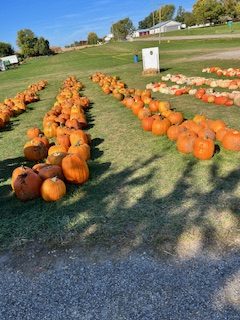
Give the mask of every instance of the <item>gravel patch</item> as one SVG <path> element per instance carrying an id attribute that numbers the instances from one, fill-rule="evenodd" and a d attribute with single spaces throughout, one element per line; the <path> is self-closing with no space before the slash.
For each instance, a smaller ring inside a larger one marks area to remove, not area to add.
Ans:
<path id="1" fill-rule="evenodd" d="M 166 260 L 156 259 L 147 254 L 134 253 L 125 258 L 117 259 L 106 259 L 102 261 L 90 262 L 80 258 L 59 260 L 55 264 L 51 270 L 46 270 L 30 276 L 26 272 L 15 270 L 0 264 L 0 320 L 7 320 L 11 319 L 18 320 L 45 320 L 67 320 L 71 319 L 92 320 L 102 319 L 115 320 L 131 319 L 136 320 L 176 320 L 221 320 L 225 319 L 234 320 L 240 320 L 240 275 L 239 271 L 240 257 L 237 253 L 222 258 L 205 255 L 191 260 L 183 261 L 173 258 Z"/>

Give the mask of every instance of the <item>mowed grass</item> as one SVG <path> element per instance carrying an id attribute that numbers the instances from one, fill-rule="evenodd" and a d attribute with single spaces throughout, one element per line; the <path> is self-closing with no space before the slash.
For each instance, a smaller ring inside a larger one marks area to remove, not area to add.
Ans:
<path id="1" fill-rule="evenodd" d="M 156 137 L 142 130 L 139 122 L 134 115 L 111 96 L 104 95 L 98 86 L 90 81 L 89 76 L 97 70 L 120 76 L 130 87 L 144 88 L 148 82 L 159 80 L 159 76 L 147 77 L 141 76 L 141 64 L 132 64 L 133 50 L 158 45 L 155 42 L 114 44 L 46 57 L 31 60 L 17 69 L 0 74 L 0 101 L 21 91 L 29 84 L 42 79 L 48 80 L 49 84 L 45 90 L 40 93 L 41 101 L 30 105 L 27 112 L 14 119 L 8 128 L 0 132 L 0 242 L 1 248 L 15 247 L 35 240 L 49 244 L 60 245 L 77 241 L 82 244 L 108 246 L 116 245 L 123 250 L 132 250 L 142 246 L 148 246 L 160 250 L 184 252 L 186 245 L 196 249 L 207 246 L 222 247 L 237 246 L 239 230 L 240 173 L 239 168 L 240 154 L 226 151 L 221 148 L 210 161 L 197 161 L 194 157 L 182 155 L 176 151 L 175 145 L 165 137 Z M 86 86 L 84 93 L 90 98 L 93 104 L 88 113 L 89 123 L 89 131 L 92 136 L 92 158 L 89 164 L 91 175 L 90 180 L 82 186 L 68 186 L 68 193 L 61 201 L 54 203 L 46 203 L 40 199 L 23 203 L 15 198 L 10 186 L 12 169 L 22 164 L 33 165 L 26 162 L 23 156 L 23 146 L 26 140 L 26 130 L 33 125 L 41 126 L 43 116 L 53 105 L 57 93 L 64 79 L 71 74 L 76 75 Z M 221 49 L 222 45 L 236 47 L 237 41 L 206 41 L 161 43 L 161 62 L 162 74 L 182 72 L 188 75 L 200 75 L 202 66 L 219 65 L 224 67 L 237 66 L 239 61 L 206 61 L 182 62 L 186 55 L 193 56 L 201 53 Z M 204 112 L 208 117 L 224 119 L 228 125 L 240 129 L 239 118 L 240 111 L 237 107 L 227 108 L 208 105 L 189 96 L 176 97 L 154 94 L 157 98 L 170 100 L 173 106 L 188 118 L 195 114 Z"/>
<path id="2" fill-rule="evenodd" d="M 231 27 L 226 24 L 221 25 L 217 25 L 209 27 L 205 27 L 193 29 L 185 29 L 173 31 L 168 32 L 163 35 L 170 36 L 178 36 L 197 35 L 206 35 L 225 34 L 232 34 L 230 33 L 236 34 L 240 33 L 240 23 L 238 22 L 234 22 Z"/>

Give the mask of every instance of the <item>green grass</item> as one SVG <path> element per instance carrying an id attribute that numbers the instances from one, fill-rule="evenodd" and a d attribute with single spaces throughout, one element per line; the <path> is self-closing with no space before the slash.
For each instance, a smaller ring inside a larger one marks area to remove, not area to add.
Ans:
<path id="1" fill-rule="evenodd" d="M 0 202 L 1 206 L 0 221 L 0 244 L 2 248 L 14 247 L 33 240 L 47 243 L 62 244 L 76 241 L 90 245 L 116 245 L 123 250 L 130 250 L 147 245 L 159 250 L 180 250 L 184 239 L 201 241 L 203 246 L 220 244 L 227 247 L 235 244 L 239 227 L 240 173 L 239 168 L 240 154 L 220 150 L 211 161 L 198 161 L 191 156 L 183 156 L 176 151 L 175 144 L 165 138 L 154 137 L 152 134 L 143 132 L 136 117 L 111 96 L 104 95 L 98 86 L 89 80 L 90 73 L 98 70 L 119 76 L 131 87 L 144 88 L 148 82 L 158 80 L 160 76 L 148 77 L 141 76 L 141 63 L 136 65 L 132 63 L 132 52 L 156 43 L 128 43 L 114 44 L 41 58 L 31 60 L 17 69 L 0 74 L 0 101 L 6 97 L 11 96 L 33 82 L 43 79 L 50 81 L 48 87 L 40 93 L 41 101 L 30 105 L 27 112 L 14 119 L 10 127 L 0 132 Z M 75 74 L 86 86 L 85 94 L 94 102 L 88 114 L 91 125 L 89 131 L 93 138 L 92 159 L 89 163 L 91 175 L 90 181 L 81 187 L 69 186 L 67 196 L 57 203 L 46 203 L 39 199 L 24 203 L 17 200 L 11 191 L 10 180 L 12 170 L 25 162 L 22 151 L 26 138 L 26 129 L 34 125 L 41 125 L 43 116 L 52 106 L 61 83 L 70 74 Z M 239 61 L 198 61 L 191 63 L 181 61 L 186 55 L 187 49 L 189 56 L 221 49 L 223 45 L 237 47 L 237 41 L 198 41 L 161 43 L 161 67 L 167 69 L 163 73 L 183 72 L 188 75 L 200 75 L 202 67 L 209 65 L 237 66 Z M 236 106 L 229 109 L 205 104 L 189 96 L 173 97 L 157 94 L 158 98 L 171 100 L 174 107 L 189 117 L 200 111 L 213 118 L 222 118 L 230 125 L 239 129 L 239 110 Z M 193 234 L 198 234 L 198 239 L 194 238 Z"/>
<path id="2" fill-rule="evenodd" d="M 232 24 L 232 28 L 227 25 L 227 24 L 211 26 L 212 27 L 207 27 L 192 29 L 185 29 L 173 31 L 168 32 L 163 35 L 170 36 L 188 36 L 193 35 L 191 36 L 198 35 L 206 35 L 225 34 L 236 34 L 240 33 L 240 22 L 235 22 Z"/>

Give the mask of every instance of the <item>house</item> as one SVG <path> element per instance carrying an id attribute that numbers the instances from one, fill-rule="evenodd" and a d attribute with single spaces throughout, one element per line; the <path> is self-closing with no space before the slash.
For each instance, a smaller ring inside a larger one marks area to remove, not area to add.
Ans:
<path id="1" fill-rule="evenodd" d="M 182 24 L 173 20 L 167 20 L 169 21 L 164 21 L 157 24 L 150 28 L 146 29 L 141 29 L 134 31 L 133 36 L 133 38 L 136 38 L 144 36 L 157 34 L 166 32 L 171 31 L 177 30 L 181 29 L 181 26 Z"/>
<path id="2" fill-rule="evenodd" d="M 109 34 L 104 38 L 104 42 L 108 43 L 110 40 L 114 38 L 114 36 L 111 32 L 111 34 Z"/>

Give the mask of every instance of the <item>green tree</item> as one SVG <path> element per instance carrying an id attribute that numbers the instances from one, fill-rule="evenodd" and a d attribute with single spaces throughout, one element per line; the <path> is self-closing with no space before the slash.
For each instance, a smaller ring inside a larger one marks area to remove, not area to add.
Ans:
<path id="1" fill-rule="evenodd" d="M 177 12 L 175 19 L 177 21 L 181 23 L 184 23 L 184 17 L 185 11 L 183 7 L 181 6 L 179 6 Z"/>
<path id="2" fill-rule="evenodd" d="M 43 38 L 44 37 L 39 37 L 36 42 L 34 46 L 34 51 L 35 55 L 48 55 L 52 52 L 51 51 L 49 47 L 49 41 Z"/>
<path id="3" fill-rule="evenodd" d="M 229 17 L 234 18 L 236 18 L 238 15 L 237 9 L 239 4 L 239 1 L 235 0 L 223 0 L 222 2 L 224 9 L 224 14 Z"/>
<path id="4" fill-rule="evenodd" d="M 98 40 L 98 37 L 96 33 L 95 32 L 92 32 L 88 33 L 88 41 L 87 39 L 88 43 L 88 44 L 92 45 L 97 44 Z"/>
<path id="5" fill-rule="evenodd" d="M 127 18 L 120 20 L 112 25 L 111 30 L 112 34 L 113 34 L 115 39 L 119 40 L 123 40 L 126 39 L 127 35 L 131 35 L 133 33 L 134 29 L 132 21 L 128 18 Z"/>
<path id="6" fill-rule="evenodd" d="M 143 19 L 144 20 L 139 21 L 138 25 L 139 29 L 144 29 L 149 28 L 158 23 L 159 23 L 160 19 L 160 13 L 161 13 L 161 21 L 165 21 L 173 19 L 173 17 L 175 10 L 175 6 L 171 4 L 167 5 L 165 5 L 161 7 L 161 12 L 160 11 L 160 9 L 156 10 Z"/>
<path id="7" fill-rule="evenodd" d="M 37 38 L 33 32 L 29 29 L 23 29 L 18 31 L 17 36 L 17 44 L 21 50 L 21 53 L 26 57 L 36 56 L 41 55 L 47 55 L 51 53 L 51 51 L 49 47 L 49 41 L 45 39 L 42 37 Z"/>
<path id="8" fill-rule="evenodd" d="M 175 6 L 172 4 L 168 4 L 170 5 L 165 5 L 161 7 L 161 21 L 165 21 L 173 19 L 173 17 L 175 10 Z"/>
<path id="9" fill-rule="evenodd" d="M 11 44 L 3 42 L 0 42 L 0 57 L 2 57 L 14 54 L 14 50 L 11 45 Z"/>
<path id="10" fill-rule="evenodd" d="M 216 0 L 197 0 L 193 7 L 193 13 L 197 24 L 198 23 L 204 23 L 208 21 L 218 21 L 220 16 L 225 12 L 224 7 L 220 1 Z"/>
<path id="11" fill-rule="evenodd" d="M 183 23 L 187 25 L 185 26 L 192 26 L 196 24 L 195 18 L 192 12 L 185 12 L 184 14 L 184 18 Z"/>

